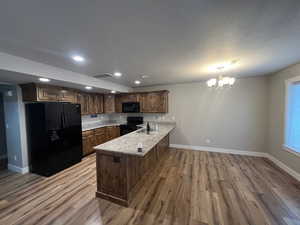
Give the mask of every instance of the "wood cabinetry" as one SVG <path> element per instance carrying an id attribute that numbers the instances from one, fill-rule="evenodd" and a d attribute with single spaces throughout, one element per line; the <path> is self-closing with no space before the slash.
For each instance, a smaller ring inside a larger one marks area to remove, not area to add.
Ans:
<path id="1" fill-rule="evenodd" d="M 122 113 L 122 103 L 127 102 L 140 102 L 140 108 L 142 113 L 168 113 L 168 91 L 165 90 L 161 91 L 145 92 L 125 93 L 113 95 L 114 94 L 101 94 L 82 92 L 81 91 L 68 88 L 61 87 L 43 84 L 30 83 L 21 85 L 23 97 L 23 101 L 28 101 L 32 102 L 39 101 L 52 101 L 57 102 L 61 101 L 81 104 L 81 111 L 82 115 L 96 114 L 105 113 Z"/>
<path id="2" fill-rule="evenodd" d="M 116 106 L 115 95 L 113 94 L 105 94 L 104 97 L 104 113 L 115 113 L 116 111 Z"/>
<path id="3" fill-rule="evenodd" d="M 97 176 L 97 189 L 96 196 L 103 198 L 124 206 L 128 206 L 135 195 L 141 187 L 143 180 L 147 178 L 147 174 L 152 172 L 160 161 L 165 159 L 167 155 L 169 146 L 169 135 L 167 135 L 143 157 L 138 156 L 104 151 L 99 150 L 96 154 Z"/>
<path id="4" fill-rule="evenodd" d="M 97 180 L 101 182 L 102 183 L 98 186 L 100 187 L 102 192 L 116 197 L 122 199 L 127 197 L 126 180 L 126 158 L 123 157 L 119 154 L 112 154 L 106 153 L 108 154 L 101 154 L 101 157 L 98 157 L 97 162 L 96 160 L 98 170 L 97 171 Z"/>
<path id="5" fill-rule="evenodd" d="M 94 95 L 93 96 L 93 102 L 94 106 L 92 111 L 90 111 L 95 113 L 93 114 L 100 114 L 104 112 L 103 107 L 103 95 L 101 94 L 96 94 Z"/>
<path id="6" fill-rule="evenodd" d="M 106 131 L 106 127 L 102 127 L 104 128 L 98 128 L 94 130 L 95 136 L 95 146 L 99 145 L 107 141 Z"/>
<path id="7" fill-rule="evenodd" d="M 67 88 L 53 86 L 49 85 L 42 84 L 28 83 L 30 84 L 25 84 L 21 85 L 23 98 L 23 101 L 28 101 L 32 102 L 37 101 L 52 101 L 56 102 L 60 101 L 67 102 L 72 102 L 72 103 L 76 101 L 75 95 L 75 90 Z"/>
<path id="8" fill-rule="evenodd" d="M 82 115 L 86 115 L 89 114 L 90 111 L 92 106 L 91 103 L 91 99 L 89 95 L 85 93 L 81 92 L 79 93 L 77 93 L 77 103 L 81 105 L 81 113 Z"/>
<path id="9" fill-rule="evenodd" d="M 80 104 L 81 104 L 81 114 L 83 115 L 98 114 L 103 113 L 103 95 L 99 94 L 94 94 L 82 92 L 78 93 L 77 94 L 77 103 Z"/>
<path id="10" fill-rule="evenodd" d="M 127 102 L 139 102 L 141 107 L 141 112 L 144 113 L 167 113 L 168 111 L 168 94 L 169 92 L 165 90 L 161 90 L 163 91 L 144 92 L 125 94 L 119 94 L 115 96 L 115 111 L 119 113 L 123 112 L 122 111 L 122 103 Z"/>
<path id="11" fill-rule="evenodd" d="M 116 112 L 121 113 L 122 111 L 122 103 L 127 102 L 140 102 L 140 94 L 138 93 L 127 93 L 125 94 L 120 94 L 116 95 L 116 103 L 115 101 Z"/>
<path id="12" fill-rule="evenodd" d="M 64 102 L 68 102 L 75 103 L 77 102 L 77 97 L 76 99 L 77 94 L 76 91 L 69 89 L 65 88 L 61 88 L 60 93 L 60 95 L 59 100 Z"/>
<path id="13" fill-rule="evenodd" d="M 94 147 L 96 145 L 96 141 L 95 137 L 94 132 L 93 130 L 89 130 L 87 131 L 83 131 L 82 134 L 82 139 L 83 151 L 83 155 L 85 156 L 94 152 L 93 146 Z"/>
<path id="14" fill-rule="evenodd" d="M 148 113 L 167 113 L 168 111 L 168 92 L 166 91 L 160 91 L 156 92 L 152 92 L 146 93 L 141 94 L 141 112 Z"/>
<path id="15" fill-rule="evenodd" d="M 119 126 L 108 126 L 110 127 L 106 127 L 106 141 L 109 141 L 120 136 L 120 130 Z"/>
<path id="16" fill-rule="evenodd" d="M 103 127 L 85 131 L 82 132 L 83 151 L 83 155 L 85 156 L 89 154 L 93 153 L 96 151 L 92 148 L 103 143 L 111 140 L 120 136 L 120 130 L 119 126 L 109 126 L 107 127 Z"/>

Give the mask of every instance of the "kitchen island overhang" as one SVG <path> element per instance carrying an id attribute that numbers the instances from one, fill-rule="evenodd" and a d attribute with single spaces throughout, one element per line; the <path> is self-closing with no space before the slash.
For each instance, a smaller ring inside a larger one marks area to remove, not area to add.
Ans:
<path id="1" fill-rule="evenodd" d="M 140 188 L 144 178 L 155 169 L 160 162 L 165 159 L 169 151 L 169 133 L 175 128 L 175 124 L 160 124 L 158 131 L 153 131 L 148 134 L 145 132 L 141 132 L 142 128 L 136 131 L 120 137 L 95 147 L 96 153 L 97 185 L 97 189 L 96 196 L 124 206 L 128 206 Z M 142 143 L 143 148 L 143 152 L 138 152 L 139 143 Z"/>

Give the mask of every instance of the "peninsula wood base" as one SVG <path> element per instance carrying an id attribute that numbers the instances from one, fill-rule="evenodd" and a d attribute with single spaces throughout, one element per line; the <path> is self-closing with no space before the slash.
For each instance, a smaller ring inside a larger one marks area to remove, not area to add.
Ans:
<path id="1" fill-rule="evenodd" d="M 123 206 L 129 206 L 131 201 L 142 186 L 143 180 L 147 178 L 147 174 L 151 173 L 155 169 L 159 162 L 165 158 L 169 151 L 169 135 L 167 135 L 143 157 L 139 156 L 98 150 L 96 153 L 97 181 L 97 188 L 96 197 L 102 198 Z"/>

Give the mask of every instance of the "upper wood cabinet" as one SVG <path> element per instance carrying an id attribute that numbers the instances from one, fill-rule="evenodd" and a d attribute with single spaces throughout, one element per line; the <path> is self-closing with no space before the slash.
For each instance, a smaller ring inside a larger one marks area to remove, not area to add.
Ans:
<path id="1" fill-rule="evenodd" d="M 76 92 L 73 90 L 65 88 L 61 88 L 60 93 L 59 101 L 60 99 L 60 101 L 69 102 L 76 103 L 77 99 L 76 98 Z"/>
<path id="2" fill-rule="evenodd" d="M 159 91 L 155 92 L 141 93 L 141 112 L 148 113 L 167 113 L 168 111 L 168 91 Z"/>
<path id="3" fill-rule="evenodd" d="M 81 93 L 77 93 L 77 103 L 81 105 L 81 113 L 82 115 L 86 115 L 90 113 L 88 112 L 91 112 L 93 107 L 93 101 L 92 103 L 93 99 L 92 98 L 88 93 L 80 92 Z"/>
<path id="4" fill-rule="evenodd" d="M 104 98 L 102 94 L 94 94 L 93 97 L 93 102 L 94 106 L 92 111 L 90 111 L 95 113 L 93 114 L 99 114 L 104 112 L 103 108 L 103 104 Z"/>
<path id="5" fill-rule="evenodd" d="M 72 102 L 76 102 L 76 95 L 74 90 L 72 89 L 42 84 L 28 83 L 30 84 L 25 84 L 21 85 L 23 97 L 23 101 L 57 101 Z"/>
<path id="6" fill-rule="evenodd" d="M 116 111 L 116 106 L 115 95 L 113 94 L 105 94 L 104 97 L 104 113 L 115 113 Z"/>
<path id="7" fill-rule="evenodd" d="M 78 90 L 67 88 L 43 84 L 30 83 L 21 85 L 23 97 L 23 101 L 27 101 L 31 102 L 40 101 L 68 102 L 81 104 L 81 111 L 82 115 L 96 114 L 105 113 L 122 113 L 122 104 L 125 102 L 140 102 L 140 111 L 143 113 L 168 113 L 168 91 L 164 90 L 162 91 L 142 92 L 114 94 L 104 94 L 82 92 Z"/>
<path id="8" fill-rule="evenodd" d="M 121 113 L 122 111 L 122 103 L 127 102 L 140 102 L 140 94 L 138 93 L 123 93 L 125 94 L 120 94 L 116 95 L 115 100 L 115 108 L 116 106 L 115 110 L 117 113 Z"/>

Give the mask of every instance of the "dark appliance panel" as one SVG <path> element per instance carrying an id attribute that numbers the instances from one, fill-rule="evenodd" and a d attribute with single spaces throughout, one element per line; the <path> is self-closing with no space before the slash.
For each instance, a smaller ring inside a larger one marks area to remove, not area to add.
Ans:
<path id="1" fill-rule="evenodd" d="M 125 113 L 139 113 L 140 111 L 140 103 L 138 102 L 126 102 L 122 103 L 122 112 Z"/>
<path id="2" fill-rule="evenodd" d="M 120 134 L 121 136 L 132 132 L 138 129 L 137 125 L 143 124 L 143 117 L 127 117 L 127 123 L 125 124 L 120 125 Z"/>
<path id="3" fill-rule="evenodd" d="M 27 104 L 26 107 L 27 122 L 30 163 L 31 172 L 46 176 L 50 176 L 77 163 L 81 161 L 82 155 L 81 119 L 80 110 L 80 104 L 62 103 L 48 102 L 46 103 L 35 103 Z"/>

